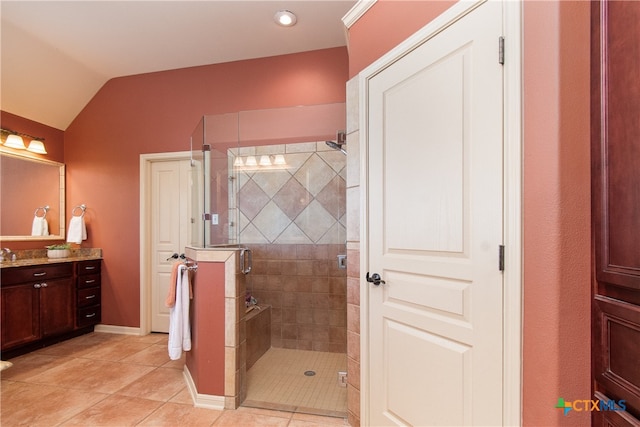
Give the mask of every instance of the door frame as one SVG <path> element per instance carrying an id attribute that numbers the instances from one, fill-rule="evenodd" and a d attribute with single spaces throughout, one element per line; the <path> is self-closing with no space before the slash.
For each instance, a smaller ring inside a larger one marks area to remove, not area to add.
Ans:
<path id="1" fill-rule="evenodd" d="M 503 1 L 503 24 L 504 48 L 506 55 L 503 71 L 503 91 L 504 179 L 503 183 L 504 205 L 503 209 L 504 227 L 505 262 L 503 296 L 503 425 L 520 425 L 522 417 L 522 300 L 523 293 L 522 264 L 523 249 L 522 244 L 522 82 L 522 2 Z M 369 227 L 367 207 L 369 189 L 367 180 L 368 172 L 368 82 L 380 72 L 482 4 L 487 0 L 472 2 L 458 2 L 424 27 L 359 73 L 358 78 L 359 91 L 360 177 L 361 192 L 360 205 L 360 272 L 369 271 L 368 231 Z M 370 412 L 369 379 L 371 373 L 369 353 L 369 287 L 361 274 L 360 281 L 360 351 L 361 377 L 360 389 L 361 425 L 368 425 Z M 496 39 L 496 61 L 498 48 Z"/>
<path id="2" fill-rule="evenodd" d="M 182 151 L 180 152 L 174 152 L 143 154 L 140 155 L 140 217 L 140 264 L 139 268 L 140 278 L 140 320 L 139 335 L 145 335 L 151 332 L 151 263 L 152 259 L 151 242 L 151 222 L 149 219 L 151 216 L 151 169 L 152 163 L 157 162 L 191 160 L 191 151 Z"/>

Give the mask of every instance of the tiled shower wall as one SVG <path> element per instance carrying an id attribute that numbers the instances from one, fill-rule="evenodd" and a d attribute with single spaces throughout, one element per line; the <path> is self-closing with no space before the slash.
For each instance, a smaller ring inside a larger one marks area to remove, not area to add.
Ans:
<path id="1" fill-rule="evenodd" d="M 271 319 L 271 343 L 273 347 L 345 353 L 347 348 L 346 313 L 346 270 L 337 268 L 337 254 L 344 254 L 345 244 L 247 244 L 253 253 L 253 269 L 247 276 L 247 289 L 258 301 L 260 305 L 267 304 L 272 306 Z"/>
<path id="2" fill-rule="evenodd" d="M 345 190 L 346 156 L 339 151 L 331 149 L 323 141 L 315 142 L 249 147 L 230 150 L 230 163 L 240 160 L 243 165 L 234 167 L 234 178 L 231 185 L 236 187 L 229 192 L 237 197 L 237 201 L 231 198 L 230 216 L 240 228 L 239 242 L 244 245 L 253 243 L 298 244 L 345 244 L 346 236 L 345 225 L 346 199 Z M 247 166 L 249 157 L 257 162 L 264 160 L 274 164 L 265 166 Z M 278 159 L 285 164 L 275 164 Z"/>
<path id="3" fill-rule="evenodd" d="M 346 353 L 346 270 L 338 268 L 337 255 L 346 253 L 346 155 L 327 146 L 324 141 L 313 142 L 250 147 L 230 150 L 230 163 L 235 165 L 231 194 L 237 194 L 237 201 L 232 195 L 230 216 L 240 228 L 239 242 L 253 251 L 253 269 L 247 277 L 247 288 L 260 304 L 271 304 L 271 343 L 274 347 Z M 273 164 L 246 166 L 251 156 L 258 164 L 262 159 Z"/>

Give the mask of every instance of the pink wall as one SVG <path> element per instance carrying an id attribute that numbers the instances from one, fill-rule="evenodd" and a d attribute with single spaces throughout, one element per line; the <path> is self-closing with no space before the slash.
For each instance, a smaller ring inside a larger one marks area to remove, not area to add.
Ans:
<path id="1" fill-rule="evenodd" d="M 564 417 L 562 411 L 553 408 L 559 397 L 569 400 L 590 398 L 590 278 L 591 259 L 590 222 L 590 98 L 590 2 L 526 2 L 524 6 L 525 25 L 524 32 L 525 67 L 524 72 L 524 298 L 524 406 L 523 417 L 525 425 L 590 425 L 589 412 L 576 412 Z"/>
<path id="2" fill-rule="evenodd" d="M 349 31 L 349 78 L 353 77 L 384 54 L 438 16 L 456 2 L 449 0 L 434 1 L 398 0 L 378 0 L 376 4 L 368 10 L 366 14 L 353 24 Z"/>
<path id="3" fill-rule="evenodd" d="M 590 399 L 590 186 L 589 151 L 589 1 L 526 1 L 524 7 L 524 299 L 523 425 L 589 425 L 589 413 L 573 413 L 566 417 L 554 407 L 559 396 L 568 399 Z M 354 76 L 408 36 L 412 34 L 450 6 L 452 2 L 427 2 L 380 0 L 349 31 L 349 75 Z"/>
<path id="4" fill-rule="evenodd" d="M 108 81 L 72 123 L 65 133 L 65 159 L 67 166 L 67 204 L 69 208 L 81 203 L 87 204 L 86 219 L 89 237 L 82 246 L 103 248 L 103 309 L 102 320 L 104 324 L 139 327 L 140 284 L 139 278 L 139 154 L 147 153 L 189 150 L 189 138 L 202 116 L 248 110 L 343 102 L 348 71 L 347 52 L 344 47 L 296 54 L 118 78 Z"/>
<path id="5" fill-rule="evenodd" d="M 194 382 L 198 393 L 219 396 L 225 396 L 225 263 L 199 262 L 193 285 L 193 298 L 191 308 L 192 351 L 185 352 L 185 361 Z"/>

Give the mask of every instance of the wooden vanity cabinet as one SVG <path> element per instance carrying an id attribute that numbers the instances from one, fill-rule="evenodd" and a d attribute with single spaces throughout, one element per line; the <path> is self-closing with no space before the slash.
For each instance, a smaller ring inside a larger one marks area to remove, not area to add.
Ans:
<path id="1" fill-rule="evenodd" d="M 75 327 L 73 272 L 72 264 L 62 262 L 62 264 L 16 268 L 2 269 L 1 307 L 2 311 L 1 318 L 2 322 L 1 343 L 2 350 L 11 348 L 60 334 L 72 331 Z"/>
<path id="2" fill-rule="evenodd" d="M 77 311 L 76 326 L 79 328 L 95 325 L 101 321 L 101 260 L 92 260 L 88 261 L 76 262 Z"/>
<path id="3" fill-rule="evenodd" d="M 93 326 L 101 321 L 101 259 L 96 260 L 74 261 L 33 266 L 4 268 L 0 269 L 1 349 L 4 358 L 10 358 L 59 341 L 93 331 Z"/>

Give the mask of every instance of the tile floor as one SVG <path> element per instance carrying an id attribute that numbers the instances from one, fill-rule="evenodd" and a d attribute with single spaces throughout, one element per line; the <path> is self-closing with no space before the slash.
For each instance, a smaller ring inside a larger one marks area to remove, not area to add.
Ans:
<path id="1" fill-rule="evenodd" d="M 242 407 L 237 410 L 213 410 L 194 407 L 182 376 L 184 360 L 170 361 L 167 354 L 167 336 L 163 334 L 135 336 L 99 333 L 92 333 L 12 359 L 13 366 L 1 372 L 0 409 L 0 424 L 4 427 L 21 425 L 38 426 L 215 426 L 287 426 L 291 427 L 348 425 L 345 419 L 265 409 Z"/>
<path id="2" fill-rule="evenodd" d="M 276 348 L 271 348 L 259 359 L 247 373 L 247 397 L 243 405 L 300 412 L 331 416 L 346 417 L 347 407 L 346 387 L 341 387 L 338 382 L 338 371 L 346 371 L 347 360 L 345 353 L 336 353 Z M 306 370 L 315 372 L 314 376 L 305 376 Z"/>

